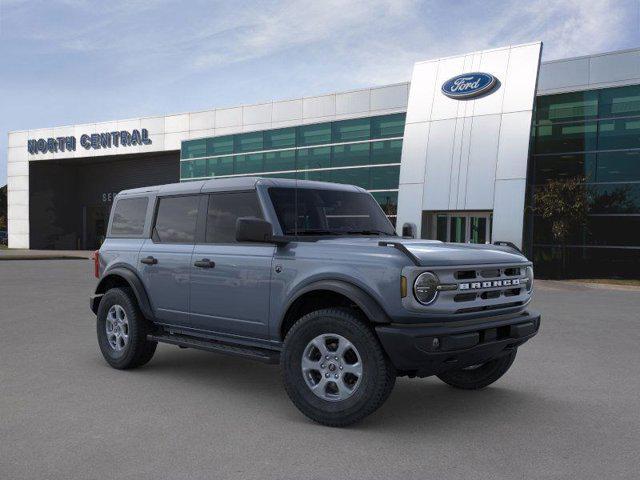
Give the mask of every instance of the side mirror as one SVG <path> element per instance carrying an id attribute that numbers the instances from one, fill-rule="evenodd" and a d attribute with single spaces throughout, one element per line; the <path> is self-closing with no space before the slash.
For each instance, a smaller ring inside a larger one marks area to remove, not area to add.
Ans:
<path id="1" fill-rule="evenodd" d="M 239 217 L 236 221 L 236 240 L 239 242 L 257 242 L 268 243 L 272 241 L 273 233 L 272 226 L 270 222 L 254 217 Z"/>

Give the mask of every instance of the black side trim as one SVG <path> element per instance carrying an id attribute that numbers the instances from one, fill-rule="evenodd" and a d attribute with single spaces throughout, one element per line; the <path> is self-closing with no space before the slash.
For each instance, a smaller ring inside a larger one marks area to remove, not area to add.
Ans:
<path id="1" fill-rule="evenodd" d="M 390 323 L 391 321 L 389 317 L 376 300 L 360 288 L 347 282 L 339 280 L 321 280 L 308 285 L 295 293 L 295 297 L 291 298 L 287 304 L 282 317 L 278 326 L 279 330 L 282 326 L 282 322 L 293 303 L 306 293 L 319 290 L 328 290 L 342 295 L 348 298 L 360 308 L 370 321 L 377 323 Z"/>
<path id="2" fill-rule="evenodd" d="M 420 260 L 413 254 L 409 251 L 405 245 L 400 242 L 388 241 L 381 241 L 377 244 L 384 247 L 387 246 L 392 246 L 406 255 L 413 262 L 415 266 L 421 266 Z"/>
<path id="3" fill-rule="evenodd" d="M 139 307 L 146 318 L 150 320 L 154 318 L 153 312 L 149 298 L 142 282 L 136 273 L 124 266 L 117 266 L 106 271 L 98 284 L 95 291 L 96 295 L 106 293 L 107 287 L 114 278 L 120 278 L 127 282 L 127 283 L 134 293 Z M 95 300 L 91 302 L 92 311 L 96 314 L 100 302 Z"/>

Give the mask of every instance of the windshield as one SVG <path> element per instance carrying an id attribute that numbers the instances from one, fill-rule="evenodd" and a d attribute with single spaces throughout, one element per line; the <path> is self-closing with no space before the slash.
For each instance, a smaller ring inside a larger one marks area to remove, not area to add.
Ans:
<path id="1" fill-rule="evenodd" d="M 270 188 L 269 193 L 284 235 L 334 235 L 351 234 L 374 235 L 395 235 L 394 229 L 382 210 L 372 196 L 366 193 L 325 189 L 289 188 Z"/>

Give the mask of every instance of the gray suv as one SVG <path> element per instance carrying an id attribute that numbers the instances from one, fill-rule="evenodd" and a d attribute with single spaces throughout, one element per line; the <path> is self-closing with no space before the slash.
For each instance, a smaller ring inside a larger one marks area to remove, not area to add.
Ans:
<path id="1" fill-rule="evenodd" d="M 331 426 L 344 426 L 360 420 L 379 408 L 391 392 L 397 376 L 422 377 L 434 375 L 455 388 L 482 389 L 500 378 L 512 365 L 518 348 L 539 331 L 540 315 L 526 310 L 532 294 L 533 274 L 531 263 L 514 247 L 507 245 L 466 245 L 400 238 L 371 194 L 358 187 L 317 182 L 244 177 L 182 183 L 124 191 L 116 196 L 105 241 L 95 256 L 95 274 L 100 280 L 89 304 L 97 317 L 97 338 L 104 358 L 115 369 L 140 367 L 151 360 L 158 342 L 234 355 L 280 365 L 285 389 L 299 410 L 313 420 Z"/>

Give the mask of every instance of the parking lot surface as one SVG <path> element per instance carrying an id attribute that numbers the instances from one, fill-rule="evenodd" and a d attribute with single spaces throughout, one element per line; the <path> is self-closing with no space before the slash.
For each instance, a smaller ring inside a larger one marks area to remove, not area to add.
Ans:
<path id="1" fill-rule="evenodd" d="M 0 261 L 0 478 L 5 479 L 271 479 L 529 479 L 557 478 L 586 479 L 638 478 L 640 459 L 640 290 L 601 288 L 555 282 L 537 282 L 533 308 L 544 313 L 541 333 L 521 348 L 513 368 L 494 385 L 478 393 L 455 390 L 436 379 L 399 379 L 388 403 L 362 423 L 346 429 L 332 429 L 311 423 L 294 408 L 282 387 L 278 368 L 232 357 L 162 345 L 148 366 L 134 371 L 113 371 L 102 359 L 95 338 L 95 321 L 88 307 L 88 297 L 95 285 L 89 260 Z"/>

